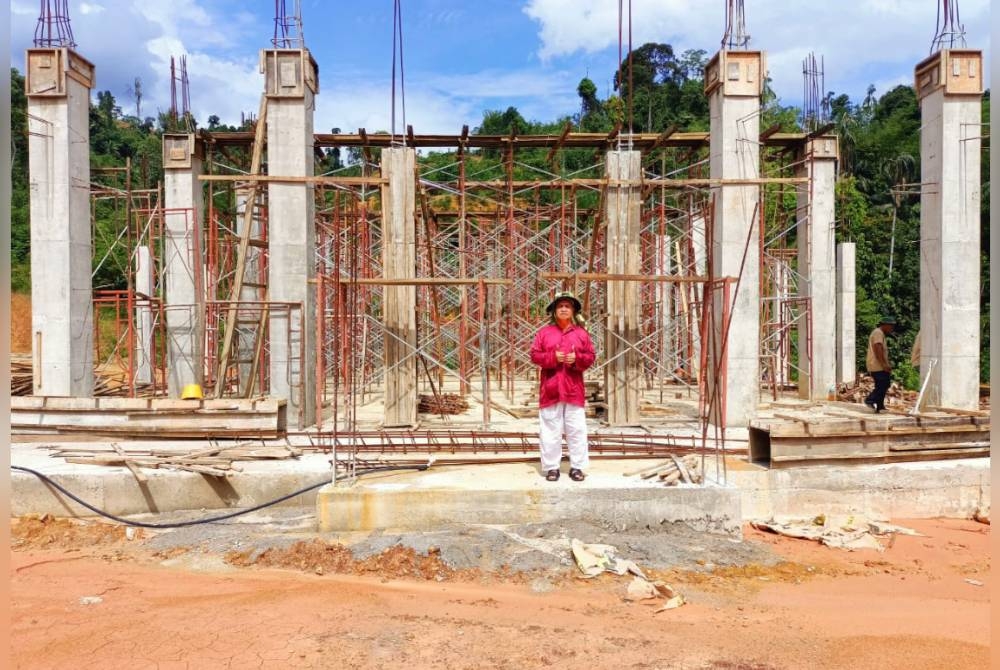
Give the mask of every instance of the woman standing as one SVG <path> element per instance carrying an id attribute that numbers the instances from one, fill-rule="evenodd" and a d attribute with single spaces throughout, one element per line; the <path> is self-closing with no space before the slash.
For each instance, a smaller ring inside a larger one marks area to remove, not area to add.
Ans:
<path id="1" fill-rule="evenodd" d="M 584 471 L 588 464 L 588 450 L 583 373 L 593 364 L 595 357 L 593 345 L 580 314 L 581 303 L 571 292 L 557 293 L 546 309 L 552 320 L 536 334 L 531 350 L 531 361 L 541 368 L 539 400 L 541 466 L 547 481 L 556 481 L 560 478 L 561 438 L 565 432 L 570 457 L 569 477 L 575 481 L 581 481 L 585 478 Z"/>

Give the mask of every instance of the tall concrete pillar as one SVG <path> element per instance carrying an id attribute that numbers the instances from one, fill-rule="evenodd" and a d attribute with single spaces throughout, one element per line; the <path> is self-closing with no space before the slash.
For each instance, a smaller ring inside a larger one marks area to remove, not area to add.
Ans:
<path id="1" fill-rule="evenodd" d="M 677 343 L 677 330 L 678 324 L 675 312 L 674 299 L 674 285 L 666 282 L 655 283 L 656 306 L 656 326 L 659 331 L 658 343 L 659 347 L 657 377 L 662 380 L 668 379 L 679 368 L 679 353 Z M 671 260 L 673 255 L 672 236 L 664 234 L 655 234 L 654 274 L 668 276 L 674 273 Z"/>
<path id="2" fill-rule="evenodd" d="M 704 216 L 700 213 L 691 217 L 690 225 L 692 238 L 691 242 L 693 254 L 694 270 L 694 275 L 704 277 L 707 273 L 707 252 L 706 221 Z M 685 320 L 690 331 L 689 340 L 692 344 L 689 365 L 690 379 L 693 383 L 701 378 L 701 350 L 702 346 L 701 331 L 701 313 L 688 302 L 686 308 L 689 312 L 689 318 Z M 682 285 L 681 290 L 686 291 L 689 296 L 695 295 L 700 296 L 700 285 L 696 288 L 694 293 Z"/>
<path id="3" fill-rule="evenodd" d="M 918 64 L 915 71 L 916 88 L 921 110 L 921 229 L 920 304 L 921 370 L 928 370 L 932 359 L 936 360 L 925 393 L 926 405 L 964 409 L 979 409 L 980 299 L 980 195 L 982 56 L 979 50 L 941 50 Z"/>
<path id="4" fill-rule="evenodd" d="M 204 256 L 202 241 L 203 185 L 197 177 L 202 173 L 203 145 L 193 134 L 163 134 L 164 197 L 164 240 L 163 257 L 165 281 L 167 358 L 167 384 L 169 397 L 179 397 L 185 386 L 192 384 L 202 385 L 204 378 Z"/>
<path id="5" fill-rule="evenodd" d="M 856 244 L 851 242 L 836 245 L 836 360 L 836 378 L 838 383 L 853 385 L 856 379 L 856 311 L 855 294 L 856 289 L 855 262 Z"/>
<path id="6" fill-rule="evenodd" d="M 316 419 L 315 286 L 311 283 L 315 276 L 315 220 L 314 186 L 307 183 L 272 183 L 268 183 L 268 288 L 270 302 L 293 304 L 291 309 L 274 305 L 270 311 L 270 395 L 287 398 L 288 423 L 302 427 L 312 425 Z M 261 68 L 265 75 L 268 174 L 275 177 L 309 177 L 314 175 L 314 126 L 315 96 L 318 92 L 318 69 L 308 49 L 274 49 L 261 52 Z"/>
<path id="7" fill-rule="evenodd" d="M 791 294 L 792 272 L 787 258 L 779 257 L 773 261 L 771 268 L 773 287 L 773 319 L 780 330 L 779 335 L 771 344 L 774 354 L 764 359 L 764 376 L 769 375 L 766 371 L 770 368 L 771 382 L 778 388 L 782 389 L 790 383 L 791 347 L 790 337 L 786 335 L 786 325 L 790 323 L 795 314 L 789 309 L 788 302 Z"/>
<path id="8" fill-rule="evenodd" d="M 412 284 L 385 285 L 383 290 L 384 352 L 384 426 L 412 426 L 416 424 L 418 401 L 417 395 L 416 324 L 416 286 Z M 416 273 L 416 246 L 414 213 L 415 199 L 415 151 L 411 148 L 389 148 L 381 151 L 382 177 L 388 181 L 382 188 L 383 258 L 383 274 L 385 279 L 413 280 Z"/>
<path id="9" fill-rule="evenodd" d="M 800 366 L 799 385 L 799 397 L 811 399 L 826 398 L 829 390 L 837 382 L 837 325 L 835 257 L 835 187 L 838 146 L 837 137 L 823 136 L 809 140 L 804 147 L 797 170 L 797 176 L 810 178 L 806 189 L 799 189 L 797 207 L 799 218 L 797 234 L 800 281 L 800 296 L 810 298 L 811 330 L 801 325 L 798 330 L 798 346 Z M 806 353 L 811 354 L 811 370 L 805 357 Z"/>
<path id="10" fill-rule="evenodd" d="M 721 51 L 714 56 L 705 69 L 705 91 L 709 98 L 710 116 L 710 177 L 723 183 L 712 187 L 713 207 L 711 260 L 714 277 L 740 277 L 738 291 L 730 297 L 731 321 L 727 334 L 722 308 L 722 292 L 716 294 L 709 352 L 710 371 L 706 371 L 711 402 L 710 415 L 712 421 L 724 420 L 728 426 L 744 426 L 755 416 L 760 396 L 760 273 L 759 184 L 740 183 L 736 180 L 757 180 L 760 176 L 759 133 L 760 96 L 764 69 L 764 53 L 757 51 Z M 716 392 L 716 379 L 711 370 L 726 371 L 724 413 L 722 409 L 722 394 Z"/>
<path id="11" fill-rule="evenodd" d="M 135 321 L 136 326 L 135 351 L 135 383 L 148 384 L 154 382 L 153 339 L 153 318 L 152 301 L 154 289 L 154 270 L 149 247 L 143 245 L 136 248 L 135 292 L 136 296 Z"/>
<path id="12" fill-rule="evenodd" d="M 92 252 L 89 197 L 90 189 L 89 94 L 94 82 L 94 66 L 69 48 L 37 48 L 27 50 L 26 94 L 27 98 L 31 242 L 33 389 L 35 395 L 60 396 L 89 396 L 93 394 L 93 361 Z"/>
<path id="13" fill-rule="evenodd" d="M 634 346 L 641 338 L 641 318 L 640 285 L 633 281 L 607 281 L 607 320 L 605 347 L 605 393 L 608 411 L 607 420 L 611 426 L 639 425 L 640 387 L 642 372 L 641 360 Z M 607 190 L 605 217 L 607 223 L 606 246 L 606 265 L 608 274 L 636 275 L 641 273 L 641 153 L 637 151 L 613 151 L 606 154 L 607 177 L 610 183 Z"/>

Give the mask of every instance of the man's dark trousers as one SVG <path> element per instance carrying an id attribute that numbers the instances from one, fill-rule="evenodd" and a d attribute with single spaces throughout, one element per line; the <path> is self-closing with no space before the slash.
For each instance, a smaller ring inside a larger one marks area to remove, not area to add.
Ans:
<path id="1" fill-rule="evenodd" d="M 870 373 L 874 381 L 874 390 L 865 398 L 865 404 L 872 406 L 878 411 L 885 410 L 884 398 L 890 386 L 891 376 L 888 371 L 878 371 Z"/>

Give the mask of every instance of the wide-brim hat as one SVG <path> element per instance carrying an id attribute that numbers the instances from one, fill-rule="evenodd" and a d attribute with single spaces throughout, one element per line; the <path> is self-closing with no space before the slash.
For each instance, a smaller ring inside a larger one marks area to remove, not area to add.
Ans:
<path id="1" fill-rule="evenodd" d="M 566 291 L 556 294 L 546 308 L 546 313 L 551 314 L 554 312 L 557 303 L 561 300 L 569 300 L 572 302 L 574 309 L 574 314 L 578 314 L 582 308 L 581 302 L 577 299 L 573 293 Z"/>
<path id="2" fill-rule="evenodd" d="M 889 316 L 885 316 L 880 319 L 878 326 L 885 325 L 889 325 L 896 326 L 896 321 L 893 317 Z"/>

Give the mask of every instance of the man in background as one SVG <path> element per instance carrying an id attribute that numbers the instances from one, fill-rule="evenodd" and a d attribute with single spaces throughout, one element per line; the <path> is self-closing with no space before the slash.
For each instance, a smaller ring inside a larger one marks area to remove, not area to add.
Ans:
<path id="1" fill-rule="evenodd" d="M 876 414 L 885 410 L 885 396 L 890 385 L 892 368 L 888 356 L 886 336 L 894 330 L 896 322 L 892 317 L 883 317 L 869 336 L 866 357 L 866 364 L 867 370 L 874 380 L 874 387 L 872 391 L 865 399 L 865 404 L 873 409 Z"/>

